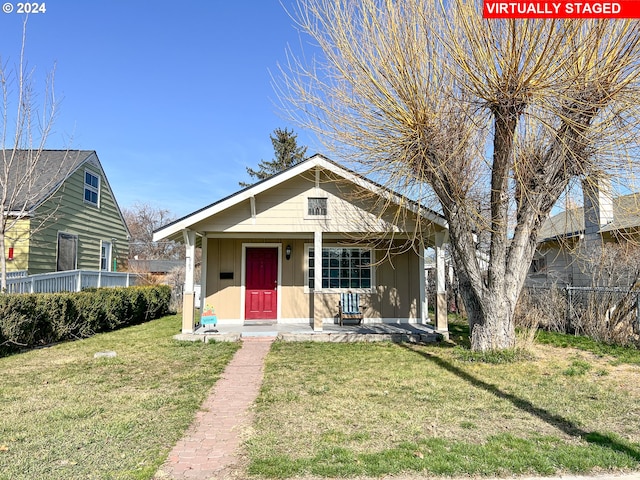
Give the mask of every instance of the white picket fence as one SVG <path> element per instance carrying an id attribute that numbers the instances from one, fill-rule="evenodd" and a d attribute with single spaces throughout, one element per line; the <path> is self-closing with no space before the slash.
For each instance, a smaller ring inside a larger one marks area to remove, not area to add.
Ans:
<path id="1" fill-rule="evenodd" d="M 135 284 L 137 278 L 136 274 L 132 274 L 127 272 L 115 272 L 80 270 L 72 270 L 68 271 L 56 272 L 11 278 L 7 278 L 7 293 L 52 293 L 64 291 L 74 292 L 88 288 L 111 287 L 127 287 Z"/>

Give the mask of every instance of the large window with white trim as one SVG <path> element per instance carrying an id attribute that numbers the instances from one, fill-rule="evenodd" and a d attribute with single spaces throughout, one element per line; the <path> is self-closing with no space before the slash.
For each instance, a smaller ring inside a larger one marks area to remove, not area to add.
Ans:
<path id="1" fill-rule="evenodd" d="M 309 245 L 307 249 L 307 285 L 310 290 L 314 290 L 315 284 L 314 276 L 316 268 L 322 268 L 322 289 L 369 289 L 373 286 L 372 263 L 372 249 L 364 247 L 347 247 L 327 246 L 323 247 L 321 258 L 317 258 L 314 247 Z"/>

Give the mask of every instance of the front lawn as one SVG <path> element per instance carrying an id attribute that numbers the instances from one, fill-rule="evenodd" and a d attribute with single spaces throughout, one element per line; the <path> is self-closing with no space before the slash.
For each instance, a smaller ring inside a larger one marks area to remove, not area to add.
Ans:
<path id="1" fill-rule="evenodd" d="M 495 476 L 614 470 L 640 470 L 640 365 L 621 363 L 619 359 L 568 348 L 535 344 L 533 355 L 513 363 L 491 364 L 469 361 L 459 348 L 382 343 L 370 344 L 275 343 L 267 359 L 265 379 L 258 401 L 254 434 L 248 441 L 249 473 L 275 479 L 309 475 L 330 477 L 375 476 L 416 472 L 432 475 L 453 476 L 476 475 Z"/>
<path id="2" fill-rule="evenodd" d="M 209 344 L 173 341 L 172 336 L 179 332 L 181 319 L 176 315 L 74 342 L 65 343 L 0 359 L 0 480 L 93 479 L 149 479 L 157 470 L 169 451 L 187 428 L 205 397 L 238 347 L 232 343 Z M 116 351 L 116 358 L 94 358 L 95 352 Z"/>

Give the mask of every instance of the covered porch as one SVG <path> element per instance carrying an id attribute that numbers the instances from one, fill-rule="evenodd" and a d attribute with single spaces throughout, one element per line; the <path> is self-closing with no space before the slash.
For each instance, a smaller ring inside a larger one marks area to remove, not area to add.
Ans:
<path id="1" fill-rule="evenodd" d="M 341 293 L 357 294 L 363 317 L 363 328 L 373 325 L 427 325 L 436 332 L 447 333 L 444 248 L 448 237 L 447 224 L 439 214 L 396 193 L 382 187 L 320 155 L 316 155 L 278 174 L 197 211 L 162 228 L 154 234 L 154 240 L 169 239 L 184 242 L 186 250 L 186 274 L 183 299 L 183 334 L 200 333 L 195 308 L 195 249 L 201 247 L 201 312 L 216 316 L 218 329 L 256 326 L 265 323 L 281 326 L 287 324 L 302 325 L 318 334 L 336 327 Z M 433 321 L 428 315 L 425 261 L 425 248 L 434 248 L 437 287 Z"/>
<path id="2" fill-rule="evenodd" d="M 430 306 L 427 295 L 427 275 L 425 260 L 425 248 L 421 245 L 416 249 L 406 249 L 407 239 L 361 239 L 357 242 L 339 235 L 316 232 L 313 236 L 290 233 L 284 238 L 266 233 L 258 238 L 239 238 L 218 233 L 197 233 L 188 231 L 184 233 L 187 252 L 182 333 L 202 334 L 207 330 L 200 325 L 199 319 L 207 309 L 213 311 L 217 320 L 217 329 L 222 332 L 274 331 L 278 333 L 295 331 L 369 333 L 405 333 L 417 329 L 421 332 L 448 333 L 445 279 L 446 272 L 444 246 L 447 239 L 446 232 L 438 232 L 427 239 L 432 245 L 435 262 L 436 301 Z M 338 314 L 341 295 L 345 291 L 357 293 L 363 316 L 361 325 L 339 325 Z M 194 258 L 196 244 L 201 246 L 201 299 L 199 311 L 195 308 L 195 279 Z M 388 253 L 393 248 L 406 250 L 399 253 Z M 321 259 L 316 256 L 315 252 L 323 252 Z"/>

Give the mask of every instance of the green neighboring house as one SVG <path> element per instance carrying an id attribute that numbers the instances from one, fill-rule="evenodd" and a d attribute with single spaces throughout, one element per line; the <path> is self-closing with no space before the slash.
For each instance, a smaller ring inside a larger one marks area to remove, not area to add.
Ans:
<path id="1" fill-rule="evenodd" d="M 124 270 L 128 256 L 130 234 L 101 164 L 95 151 L 85 150 L 46 150 L 41 153 L 43 161 L 35 166 L 40 170 L 32 177 L 46 186 L 29 196 L 25 214 L 5 236 L 5 252 L 8 272 L 26 270 L 29 275 L 77 269 L 111 271 Z"/>

